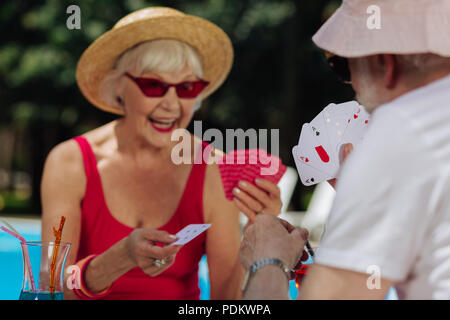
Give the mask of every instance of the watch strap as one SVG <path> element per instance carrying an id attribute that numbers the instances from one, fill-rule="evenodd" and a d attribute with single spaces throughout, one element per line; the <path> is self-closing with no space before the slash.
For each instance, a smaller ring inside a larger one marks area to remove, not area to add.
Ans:
<path id="1" fill-rule="evenodd" d="M 290 269 L 285 266 L 285 265 L 280 259 L 276 258 L 266 258 L 261 260 L 260 260 L 252 264 L 246 274 L 243 283 L 242 290 L 245 291 L 248 285 L 249 280 L 250 276 L 263 267 L 269 265 L 275 265 L 281 268 L 282 270 L 285 274 L 289 282 L 290 278 Z"/>

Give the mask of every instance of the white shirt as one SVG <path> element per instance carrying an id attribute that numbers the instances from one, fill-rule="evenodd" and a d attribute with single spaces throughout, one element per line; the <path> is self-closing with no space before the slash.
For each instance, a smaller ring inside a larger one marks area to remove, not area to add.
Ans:
<path id="1" fill-rule="evenodd" d="M 408 93 L 374 111 L 369 128 L 363 142 L 348 158 L 343 167 L 336 191 L 336 196 L 315 260 L 319 264 L 371 274 L 374 269 L 367 269 L 371 266 L 378 266 L 381 278 L 395 281 L 399 299 L 450 299 L 450 75 L 431 84 Z"/>

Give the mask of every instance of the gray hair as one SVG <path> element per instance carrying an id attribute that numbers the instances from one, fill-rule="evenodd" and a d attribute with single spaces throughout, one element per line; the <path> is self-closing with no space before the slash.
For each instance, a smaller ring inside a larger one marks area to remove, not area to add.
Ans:
<path id="1" fill-rule="evenodd" d="M 435 54 L 427 53 L 422 54 L 416 54 L 400 55 L 396 55 L 398 62 L 405 73 L 412 72 L 423 74 L 426 74 L 430 72 L 434 72 L 443 67 L 450 67 L 450 58 L 440 56 Z"/>
<path id="2" fill-rule="evenodd" d="M 99 95 L 108 105 L 120 108 L 122 107 L 118 101 L 115 90 L 117 84 L 117 80 L 126 72 L 131 71 L 136 75 L 140 75 L 147 72 L 180 72 L 187 64 L 192 70 L 195 76 L 203 78 L 203 69 L 201 59 L 199 54 L 193 47 L 186 43 L 175 39 L 160 39 L 143 42 L 125 51 L 117 60 L 114 67 L 105 77 L 99 87 Z M 201 99 L 198 99 L 195 107 L 195 111 L 200 108 Z"/>

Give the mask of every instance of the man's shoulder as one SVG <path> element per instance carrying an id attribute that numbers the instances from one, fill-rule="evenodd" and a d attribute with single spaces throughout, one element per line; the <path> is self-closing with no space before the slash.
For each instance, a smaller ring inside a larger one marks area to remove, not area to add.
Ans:
<path id="1" fill-rule="evenodd" d="M 387 104 L 376 110 L 373 115 L 373 130 L 380 139 L 384 140 L 386 144 L 395 146 L 399 152 L 409 149 L 413 149 L 416 153 L 416 159 L 424 158 L 433 161 L 438 164 L 450 163 L 450 93 L 439 91 L 429 95 L 429 91 L 424 91 L 423 95 L 413 95 L 404 97 Z"/>
<path id="2" fill-rule="evenodd" d="M 381 110 L 377 110 L 373 114 L 370 125 L 367 131 L 361 148 L 365 148 L 364 152 L 369 154 L 374 152 L 384 157 L 420 149 L 424 148 L 420 130 L 418 130 L 407 114 L 403 113 L 400 109 L 393 105 L 384 105 Z"/>
<path id="3" fill-rule="evenodd" d="M 427 143 L 422 131 L 418 130 L 411 121 L 395 108 L 390 108 L 386 106 L 381 110 L 374 113 L 369 127 L 363 141 L 348 159 L 345 163 L 342 169 L 342 177 L 358 185 L 363 182 L 376 181 L 383 179 L 387 184 L 406 183 L 409 179 L 413 179 L 419 174 L 429 174 L 438 169 L 432 165 L 435 164 L 435 159 L 429 154 L 433 151 Z"/>
<path id="4" fill-rule="evenodd" d="M 407 130 L 410 132 L 415 131 L 421 135 L 426 136 L 432 134 L 436 130 L 440 130 L 442 134 L 446 134 L 450 137 L 450 127 L 448 124 L 450 120 L 450 76 L 434 82 L 407 93 L 384 105 L 376 109 L 374 113 L 374 118 L 381 118 L 386 122 L 390 121 L 392 125 Z"/>

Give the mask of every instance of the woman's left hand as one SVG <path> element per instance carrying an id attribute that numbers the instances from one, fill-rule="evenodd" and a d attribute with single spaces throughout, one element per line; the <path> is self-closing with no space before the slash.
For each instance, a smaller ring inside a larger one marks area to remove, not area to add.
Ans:
<path id="1" fill-rule="evenodd" d="M 275 215 L 276 216 L 280 214 L 282 203 L 280 197 L 280 190 L 277 185 L 265 179 L 255 179 L 256 186 L 246 181 L 239 181 L 238 186 L 233 189 L 234 201 L 239 210 L 249 218 L 249 222 L 254 222 L 256 219 L 256 215 L 260 213 Z"/>

